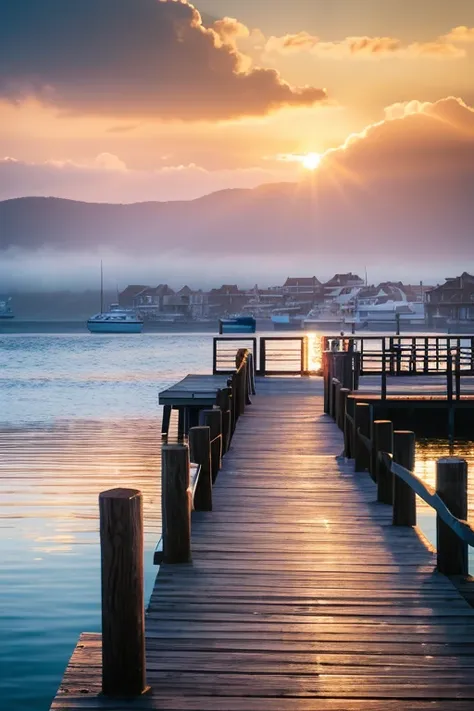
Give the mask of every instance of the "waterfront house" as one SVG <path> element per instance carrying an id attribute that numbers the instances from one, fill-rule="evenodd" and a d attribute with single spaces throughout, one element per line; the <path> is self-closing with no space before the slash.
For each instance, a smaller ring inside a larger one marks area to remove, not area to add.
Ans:
<path id="1" fill-rule="evenodd" d="M 445 284 L 435 287 L 426 294 L 426 308 L 428 325 L 433 326 L 440 325 L 471 325 L 474 329 L 474 276 L 464 271 L 459 277 L 447 278 Z"/>

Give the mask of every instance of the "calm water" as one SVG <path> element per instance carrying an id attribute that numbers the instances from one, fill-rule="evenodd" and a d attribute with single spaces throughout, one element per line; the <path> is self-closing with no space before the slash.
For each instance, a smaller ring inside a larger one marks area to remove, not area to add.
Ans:
<path id="1" fill-rule="evenodd" d="M 99 631 L 100 597 L 97 498 L 100 491 L 120 485 L 142 489 L 144 495 L 146 566 L 146 594 L 150 592 L 156 572 L 151 563 L 153 550 L 160 533 L 160 436 L 161 412 L 156 399 L 159 390 L 190 372 L 209 372 L 212 361 L 212 334 L 144 334 L 137 336 L 51 335 L 0 335 L 0 688 L 1 708 L 10 711 L 46 711 L 59 684 L 65 666 L 81 631 Z M 434 458 L 447 451 L 444 443 L 424 444 L 419 447 L 418 471 L 429 480 L 434 480 Z M 433 539 L 433 516 L 420 509 L 420 520 L 429 537 Z M 471 447 L 462 450 L 474 462 Z"/>

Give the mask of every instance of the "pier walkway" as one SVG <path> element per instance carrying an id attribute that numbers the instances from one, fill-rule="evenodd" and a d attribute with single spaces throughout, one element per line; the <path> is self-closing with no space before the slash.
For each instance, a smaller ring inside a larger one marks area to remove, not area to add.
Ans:
<path id="1" fill-rule="evenodd" d="M 191 564 L 161 566 L 146 618 L 147 676 L 152 692 L 132 702 L 109 700 L 99 695 L 101 683 L 100 635 L 82 634 L 52 709 L 155 709 L 179 711 L 386 711 L 433 709 L 467 711 L 474 708 L 474 613 L 447 577 L 435 572 L 435 559 L 416 529 L 391 526 L 391 507 L 376 502 L 375 486 L 368 474 L 354 473 L 353 463 L 338 457 L 343 445 L 341 432 L 323 410 L 321 379 L 258 379 L 256 398 L 241 419 L 214 488 L 212 512 L 193 513 Z"/>

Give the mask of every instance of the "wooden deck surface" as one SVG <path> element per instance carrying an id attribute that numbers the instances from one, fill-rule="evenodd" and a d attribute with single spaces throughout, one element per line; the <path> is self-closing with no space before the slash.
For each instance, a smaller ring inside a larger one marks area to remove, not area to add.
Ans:
<path id="1" fill-rule="evenodd" d="M 429 709 L 466 711 L 474 709 L 474 612 L 446 578 L 435 572 L 435 559 L 416 530 L 391 527 L 391 508 L 375 502 L 375 486 L 368 475 L 353 473 L 353 464 L 339 457 L 343 438 L 333 422 L 322 414 L 321 381 L 298 379 L 268 379 L 257 383 L 258 396 L 241 420 L 214 489 L 214 511 L 193 514 L 193 564 L 161 567 L 146 619 L 148 680 L 153 692 L 132 703 L 100 698 L 100 635 L 82 634 L 52 709 L 153 709 L 187 711 L 384 711 Z"/>
<path id="2" fill-rule="evenodd" d="M 215 402 L 217 390 L 226 387 L 229 375 L 222 375 L 190 374 L 174 385 L 159 393 L 159 404 L 164 405 L 189 405 L 205 407 L 212 407 Z"/>

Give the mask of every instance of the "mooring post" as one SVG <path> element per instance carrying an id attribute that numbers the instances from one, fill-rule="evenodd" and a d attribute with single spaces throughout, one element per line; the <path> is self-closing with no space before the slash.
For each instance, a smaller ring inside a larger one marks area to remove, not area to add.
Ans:
<path id="1" fill-rule="evenodd" d="M 225 388 L 217 391 L 216 402 L 217 406 L 220 408 L 222 415 L 222 454 L 224 455 L 228 450 L 230 443 L 231 427 L 232 429 L 231 420 L 231 388 Z"/>
<path id="2" fill-rule="evenodd" d="M 416 526 L 416 495 L 412 488 L 400 478 L 395 475 L 393 475 L 393 525 L 402 526 Z M 408 431 L 395 431 L 393 434 L 393 461 L 410 471 L 413 471 L 415 464 L 415 436 L 414 432 Z"/>
<path id="3" fill-rule="evenodd" d="M 190 458 L 192 462 L 200 466 L 200 473 L 194 496 L 194 509 L 197 511 L 212 511 L 212 480 L 211 459 L 210 426 L 199 426 L 189 429 L 189 438 Z"/>
<path id="4" fill-rule="evenodd" d="M 222 414 L 219 408 L 213 408 L 215 409 L 201 410 L 199 422 L 201 426 L 208 426 L 210 429 L 212 482 L 215 482 L 222 463 Z"/>
<path id="5" fill-rule="evenodd" d="M 355 435 L 354 439 L 355 445 L 355 471 L 360 472 L 365 471 L 370 469 L 370 454 L 361 440 L 360 441 L 359 432 L 366 437 L 370 437 L 371 423 L 371 409 L 369 404 L 357 402 L 355 406 L 354 425 Z"/>
<path id="6" fill-rule="evenodd" d="M 143 554 L 143 519 L 142 494 L 139 490 L 118 488 L 101 493 L 99 497 L 101 558 L 102 618 L 102 690 L 105 695 L 131 697 L 141 695 L 146 689 Z"/>
<path id="7" fill-rule="evenodd" d="M 338 414 L 337 424 L 340 430 L 343 431 L 345 430 L 346 408 L 346 404 L 347 398 L 351 391 L 347 388 L 341 387 L 340 386 L 338 396 L 338 404 L 337 408 Z"/>
<path id="8" fill-rule="evenodd" d="M 374 462 L 373 469 L 377 486 L 377 500 L 382 503 L 387 504 L 392 504 L 393 500 L 393 476 L 391 472 L 379 458 L 381 452 L 389 454 L 393 454 L 393 423 L 388 420 L 378 420 L 373 422 Z"/>
<path id="9" fill-rule="evenodd" d="M 467 520 L 468 512 L 468 465 L 464 459 L 456 458 L 442 458 L 437 461 L 436 484 L 436 492 L 454 516 L 463 520 Z M 439 572 L 448 575 L 468 575 L 468 545 L 458 537 L 444 521 L 437 514 L 437 565 Z"/>
<path id="10" fill-rule="evenodd" d="M 189 457 L 189 449 L 187 444 L 168 444 L 162 446 L 162 519 L 163 563 L 185 563 L 191 561 L 191 501 L 189 488 L 190 482 Z"/>

